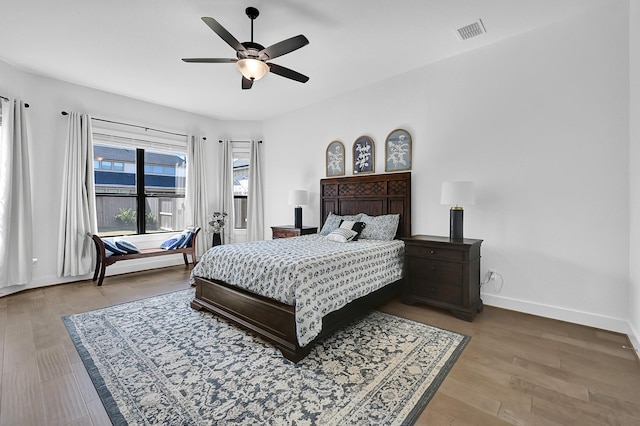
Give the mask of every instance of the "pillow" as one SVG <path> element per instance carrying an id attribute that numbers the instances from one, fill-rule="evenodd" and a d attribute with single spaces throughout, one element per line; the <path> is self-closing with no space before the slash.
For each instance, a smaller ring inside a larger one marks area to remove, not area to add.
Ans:
<path id="1" fill-rule="evenodd" d="M 126 240 L 120 239 L 116 239 L 115 242 L 116 247 L 124 251 L 128 254 L 134 254 L 139 253 L 139 250 L 136 245 Z"/>
<path id="2" fill-rule="evenodd" d="M 184 242 L 185 237 L 181 232 L 180 234 L 176 234 L 166 240 L 161 244 L 161 248 L 165 249 L 166 250 L 172 250 L 178 248 L 180 244 Z"/>
<path id="3" fill-rule="evenodd" d="M 110 252 L 115 255 L 121 255 L 126 254 L 128 253 L 124 250 L 119 248 L 112 242 L 108 240 L 104 239 L 101 241 L 103 241 L 105 248 L 108 252 Z"/>
<path id="4" fill-rule="evenodd" d="M 183 248 L 187 247 L 191 240 L 193 236 L 193 232 L 189 229 L 185 229 L 180 236 L 184 237 L 184 238 L 181 244 L 176 248 Z"/>
<path id="5" fill-rule="evenodd" d="M 332 241 L 345 243 L 352 240 L 357 234 L 357 232 L 349 229 L 337 228 L 326 236 L 325 239 Z"/>
<path id="6" fill-rule="evenodd" d="M 339 228 L 345 229 L 349 229 L 357 232 L 357 235 L 351 240 L 356 242 L 359 238 L 363 229 L 367 226 L 364 222 L 360 222 L 343 220 L 340 223 Z"/>
<path id="7" fill-rule="evenodd" d="M 370 216 L 363 214 L 360 220 L 366 224 L 366 226 L 362 232 L 361 237 L 363 239 L 370 239 L 392 241 L 395 237 L 399 221 L 399 214 L 392 214 L 377 216 Z"/>
<path id="8" fill-rule="evenodd" d="M 184 233 L 186 237 L 184 242 L 183 243 L 179 248 L 186 248 L 191 242 L 196 232 L 200 230 L 200 228 L 198 227 L 188 227 L 182 232 Z"/>
<path id="9" fill-rule="evenodd" d="M 340 220 L 355 221 L 359 221 L 362 214 L 341 216 L 333 214 L 334 213 L 330 212 L 320 232 L 321 235 L 327 235 L 340 226 Z"/>

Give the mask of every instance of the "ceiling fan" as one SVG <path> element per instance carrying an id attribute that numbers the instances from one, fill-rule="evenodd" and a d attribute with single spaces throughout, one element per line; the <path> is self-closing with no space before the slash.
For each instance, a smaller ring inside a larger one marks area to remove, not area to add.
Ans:
<path id="1" fill-rule="evenodd" d="M 308 81 L 309 77 L 290 69 L 267 61 L 289 53 L 307 45 L 309 41 L 303 34 L 281 41 L 266 48 L 253 41 L 253 22 L 259 15 L 259 11 L 253 7 L 248 7 L 245 12 L 251 21 L 251 41 L 241 43 L 213 18 L 209 17 L 202 17 L 203 21 L 228 44 L 236 51 L 237 59 L 233 58 L 183 58 L 183 62 L 196 63 L 235 63 L 242 74 L 242 89 L 251 89 L 253 82 L 261 78 L 270 71 L 283 77 L 304 83 Z"/>

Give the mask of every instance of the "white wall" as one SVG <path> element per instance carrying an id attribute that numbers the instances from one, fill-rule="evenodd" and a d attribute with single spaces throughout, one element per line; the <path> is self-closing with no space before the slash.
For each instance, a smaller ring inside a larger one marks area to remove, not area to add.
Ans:
<path id="1" fill-rule="evenodd" d="M 391 129 L 404 128 L 413 135 L 413 233 L 448 235 L 448 207 L 439 204 L 441 182 L 447 180 L 472 180 L 477 184 L 476 205 L 465 208 L 465 236 L 484 239 L 482 250 L 482 272 L 493 267 L 504 277 L 504 287 L 483 286 L 484 303 L 618 331 L 627 332 L 629 217 L 629 115 L 628 12 L 625 2 L 414 71 L 332 100 L 267 121 L 264 126 L 267 149 L 267 226 L 291 223 L 292 209 L 287 205 L 286 191 L 295 187 L 311 190 L 311 205 L 304 210 L 304 225 L 319 225 L 318 179 L 325 176 L 324 163 L 325 148 L 334 139 L 342 140 L 349 152 L 354 139 L 365 133 L 376 141 L 376 172 L 384 172 L 384 140 Z M 351 154 L 347 154 L 347 171 L 351 171 Z"/>
<path id="2" fill-rule="evenodd" d="M 630 44 L 629 48 L 630 60 L 630 170 L 630 256 L 630 290 L 629 294 L 630 334 L 635 348 L 640 349 L 640 208 L 640 69 L 640 4 L 635 1 L 630 1 Z"/>
<path id="3" fill-rule="evenodd" d="M 207 154 L 211 161 L 210 180 L 215 182 L 219 139 L 264 139 L 265 237 L 270 235 L 269 226 L 292 223 L 292 208 L 287 203 L 287 190 L 299 187 L 311 191 L 310 205 L 304 208 L 304 225 L 319 225 L 319 179 L 325 176 L 324 163 L 325 148 L 333 140 L 342 140 L 349 152 L 353 141 L 362 134 L 372 136 L 376 143 L 376 172 L 384 172 L 384 139 L 391 130 L 403 127 L 413 135 L 413 233 L 448 234 L 448 207 L 439 204 L 441 181 L 453 179 L 474 180 L 477 186 L 477 204 L 466 208 L 465 236 L 484 239 L 482 269 L 494 268 L 505 278 L 503 289 L 489 285 L 482 288 L 485 303 L 618 331 L 640 331 L 640 269 L 638 240 L 640 199 L 640 125 L 629 120 L 630 108 L 634 118 L 640 110 L 637 45 L 629 43 L 629 3 L 623 3 L 417 70 L 326 102 L 261 123 L 220 121 L 30 74 L 0 62 L 0 95 L 21 97 L 30 103 L 31 143 L 34 197 L 37 266 L 31 287 L 69 281 L 55 277 L 57 238 L 66 119 L 60 116 L 61 109 L 88 112 L 93 116 L 179 132 L 194 132 L 208 136 Z M 130 262 L 110 266 L 110 274 L 157 265 Z M 631 36 L 637 40 L 640 22 L 638 6 L 631 3 Z M 213 184 L 208 188 L 213 209 L 217 199 Z M 347 154 L 347 170 L 351 170 L 351 154 Z"/>
<path id="4" fill-rule="evenodd" d="M 173 132 L 199 134 L 207 137 L 206 152 L 211 166 L 208 170 L 210 184 L 208 188 L 211 210 L 216 209 L 217 197 L 214 183 L 218 166 L 218 139 L 242 137 L 261 138 L 261 124 L 256 122 L 238 121 L 222 121 L 81 86 L 70 84 L 21 71 L 0 61 L 0 95 L 19 97 L 31 105 L 28 111 L 34 217 L 34 257 L 39 260 L 34 269 L 33 282 L 26 286 L 14 286 L 0 290 L 0 295 L 34 287 L 78 280 L 79 278 L 57 278 L 56 271 L 58 229 L 67 125 L 67 118 L 61 115 L 61 110 L 88 113 L 94 117 L 134 124 Z M 178 255 L 121 262 L 107 268 L 108 275 L 155 267 L 183 263 L 182 256 Z M 150 236 L 130 237 L 141 247 L 157 246 L 164 236 Z M 202 231 L 201 238 L 211 238 Z"/>

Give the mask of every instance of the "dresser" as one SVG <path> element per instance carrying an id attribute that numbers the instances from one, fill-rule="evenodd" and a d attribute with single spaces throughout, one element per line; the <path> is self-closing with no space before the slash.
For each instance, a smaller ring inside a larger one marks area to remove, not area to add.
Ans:
<path id="1" fill-rule="evenodd" d="M 423 235 L 415 235 L 404 239 L 405 245 L 405 279 L 402 297 L 403 303 L 408 304 L 422 303 L 450 310 L 454 316 L 467 321 L 473 321 L 477 313 L 482 311 L 483 305 L 480 295 L 480 251 L 482 240 L 474 239 L 451 240 L 447 237 Z"/>
<path id="2" fill-rule="evenodd" d="M 302 235 L 313 234 L 317 233 L 317 227 L 304 226 L 301 228 L 297 228 L 292 225 L 285 225 L 281 226 L 272 226 L 272 239 L 281 238 L 287 238 L 300 236 Z"/>

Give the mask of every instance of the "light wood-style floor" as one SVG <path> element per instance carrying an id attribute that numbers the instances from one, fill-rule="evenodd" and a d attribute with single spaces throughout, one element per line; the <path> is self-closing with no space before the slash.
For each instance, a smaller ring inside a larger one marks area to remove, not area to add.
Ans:
<path id="1" fill-rule="evenodd" d="M 468 335 L 473 338 L 417 422 L 422 425 L 640 425 L 640 364 L 632 351 L 621 347 L 629 344 L 626 336 L 576 325 L 488 307 L 471 323 L 456 319 L 446 312 L 423 306 L 407 306 L 394 299 L 380 308 L 384 311 Z M 0 426 L 35 425 L 110 425 L 109 420 L 84 367 L 59 317 L 186 288 L 190 270 L 181 266 L 106 278 L 104 286 L 100 288 L 87 281 L 32 290 L 0 298 Z"/>

